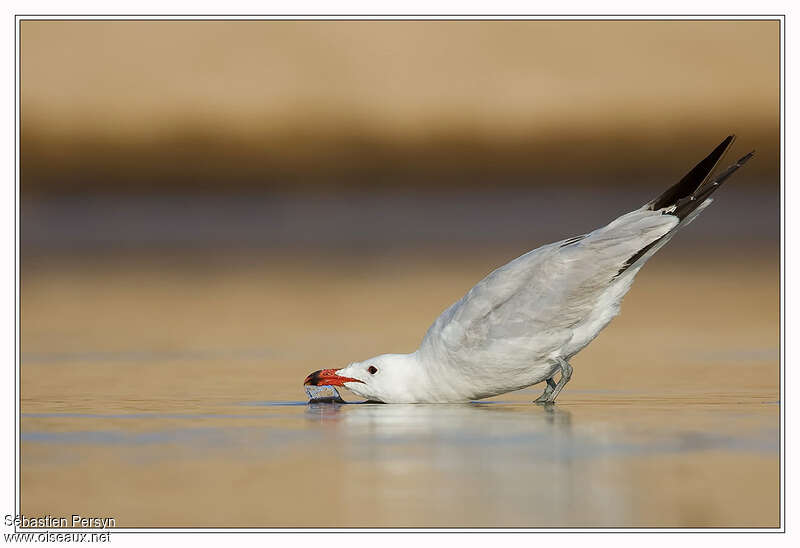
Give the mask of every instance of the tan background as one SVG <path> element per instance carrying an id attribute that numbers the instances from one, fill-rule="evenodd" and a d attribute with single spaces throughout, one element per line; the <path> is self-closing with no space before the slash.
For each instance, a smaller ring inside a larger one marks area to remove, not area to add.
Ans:
<path id="1" fill-rule="evenodd" d="M 448 526 L 777 527 L 780 517 L 779 402 L 779 26 L 774 22 L 22 22 L 21 391 L 21 502 L 23 514 L 112 516 L 124 527 L 161 526 Z M 494 268 L 537 246 L 591 230 L 659 195 L 732 131 L 740 135 L 730 158 L 757 148 L 757 156 L 717 193 L 718 200 L 644 267 L 612 325 L 573 360 L 575 375 L 552 409 L 531 404 L 541 385 L 471 405 L 396 406 L 381 405 L 307 406 L 301 382 L 311 370 L 341 366 L 379 353 L 412 351 L 436 316 Z"/>
<path id="2" fill-rule="evenodd" d="M 23 193 L 179 189 L 212 191 L 342 185 L 432 187 L 481 181 L 528 186 L 581 177 L 581 182 L 630 181 L 652 174 L 673 174 L 686 168 L 686 155 L 710 148 L 730 131 L 742 135 L 740 153 L 757 148 L 760 156 L 749 173 L 776 176 L 778 167 L 779 119 L 779 25 L 777 21 L 450 21 L 184 22 L 24 21 L 21 26 L 21 69 Z"/>

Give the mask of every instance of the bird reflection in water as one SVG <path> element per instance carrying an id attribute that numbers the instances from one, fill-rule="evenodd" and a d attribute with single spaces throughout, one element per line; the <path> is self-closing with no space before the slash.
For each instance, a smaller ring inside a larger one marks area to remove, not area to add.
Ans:
<path id="1" fill-rule="evenodd" d="M 442 508 L 447 508 L 447 496 L 456 496 L 460 501 L 480 498 L 499 515 L 492 517 L 513 524 L 532 523 L 531 513 L 554 521 L 573 504 L 579 492 L 572 477 L 584 443 L 574 439 L 572 413 L 563 406 L 539 406 L 524 402 L 474 402 L 465 404 L 309 404 L 305 411 L 305 418 L 318 424 L 328 460 L 344 475 L 369 474 L 372 487 L 367 491 L 377 505 L 392 505 L 408 496 L 411 486 L 421 489 L 430 500 L 441 500 Z M 367 496 L 348 484 L 345 490 L 355 496 Z"/>
<path id="2" fill-rule="evenodd" d="M 473 440 L 484 436 L 495 441 L 505 436 L 521 442 L 520 437 L 530 436 L 539 437 L 570 434 L 572 423 L 571 411 L 553 406 L 533 406 L 528 403 L 476 402 L 464 404 L 399 404 L 389 405 L 369 402 L 357 403 L 314 403 L 307 405 L 305 415 L 308 420 L 345 426 L 343 433 L 349 438 L 366 436 L 375 437 L 391 436 L 395 440 L 400 436 L 416 437 L 424 434 L 457 441 Z"/>

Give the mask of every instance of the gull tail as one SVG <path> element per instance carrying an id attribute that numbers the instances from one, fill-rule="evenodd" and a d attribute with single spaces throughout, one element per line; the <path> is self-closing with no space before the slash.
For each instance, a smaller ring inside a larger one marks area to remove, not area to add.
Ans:
<path id="1" fill-rule="evenodd" d="M 680 221 L 678 225 L 669 232 L 657 240 L 647 245 L 631 257 L 618 272 L 617 277 L 625 271 L 640 262 L 645 255 L 650 256 L 670 239 L 679 228 L 689 223 L 702 209 L 706 205 L 710 203 L 709 197 L 732 175 L 750 159 L 754 156 L 755 151 L 751 151 L 713 178 L 709 180 L 712 173 L 735 139 L 735 135 L 728 135 L 714 150 L 679 181 L 656 198 L 645 204 L 644 209 L 659 211 L 666 215 L 672 215 L 678 217 Z"/>

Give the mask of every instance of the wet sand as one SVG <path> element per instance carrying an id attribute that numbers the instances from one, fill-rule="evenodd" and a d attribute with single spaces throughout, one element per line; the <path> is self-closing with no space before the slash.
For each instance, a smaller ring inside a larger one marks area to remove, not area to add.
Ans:
<path id="1" fill-rule="evenodd" d="M 779 518 L 779 381 L 778 264 L 773 243 L 760 248 L 710 251 L 666 250 L 647 265 L 624 302 L 621 316 L 573 361 L 575 375 L 553 408 L 531 405 L 541 386 L 467 405 L 306 405 L 301 383 L 308 372 L 381 353 L 413 351 L 433 318 L 488 272 L 520 250 L 501 249 L 429 253 L 391 252 L 333 260 L 307 254 L 271 251 L 191 261 L 166 257 L 43 258 L 23 260 L 22 307 L 22 510 L 25 515 L 113 515 L 118 526 L 301 527 L 424 526 L 777 527 Z"/>

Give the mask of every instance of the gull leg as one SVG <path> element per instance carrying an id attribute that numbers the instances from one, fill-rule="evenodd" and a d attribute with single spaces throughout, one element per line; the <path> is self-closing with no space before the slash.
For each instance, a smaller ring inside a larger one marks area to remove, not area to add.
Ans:
<path id="1" fill-rule="evenodd" d="M 558 358 L 558 362 L 561 369 L 561 375 L 559 380 L 546 401 L 548 403 L 553 403 L 563 388 L 569 381 L 572 375 L 573 369 L 571 365 L 567 361 L 562 358 Z"/>
<path id="2" fill-rule="evenodd" d="M 546 378 L 547 385 L 544 391 L 541 396 L 534 401 L 534 403 L 543 403 L 548 402 L 548 399 L 557 385 L 552 377 L 547 379 Z"/>

